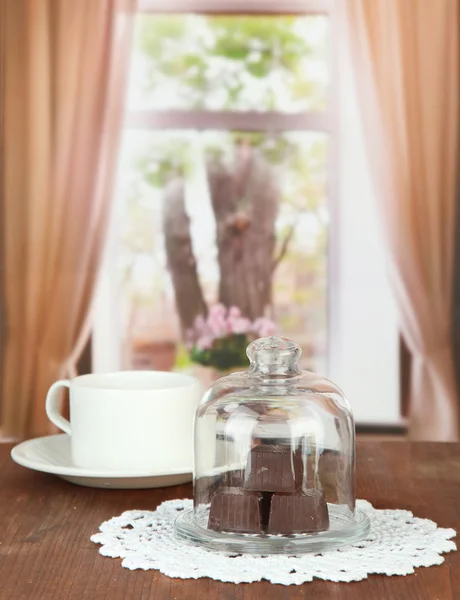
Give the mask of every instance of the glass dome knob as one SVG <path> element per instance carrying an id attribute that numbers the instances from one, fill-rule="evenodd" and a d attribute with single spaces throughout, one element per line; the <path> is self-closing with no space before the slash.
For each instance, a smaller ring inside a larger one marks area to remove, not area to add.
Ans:
<path id="1" fill-rule="evenodd" d="M 258 339 L 249 344 L 247 351 L 247 355 L 250 361 L 248 373 L 254 374 L 294 376 L 300 373 L 298 362 L 302 352 L 300 346 L 291 340 L 275 336 L 271 336 Z"/>

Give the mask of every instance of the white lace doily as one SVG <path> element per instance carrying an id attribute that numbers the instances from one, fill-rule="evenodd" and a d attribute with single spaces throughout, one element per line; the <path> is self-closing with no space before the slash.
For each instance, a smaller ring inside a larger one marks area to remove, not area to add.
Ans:
<path id="1" fill-rule="evenodd" d="M 406 575 L 414 572 L 414 567 L 428 566 L 441 564 L 444 560 L 440 554 L 456 550 L 456 544 L 450 539 L 457 534 L 453 529 L 438 528 L 433 521 L 414 517 L 411 512 L 403 510 L 376 510 L 368 501 L 358 500 L 357 507 L 366 512 L 370 518 L 371 530 L 366 539 L 356 544 L 318 554 L 306 554 L 299 556 L 270 555 L 266 557 L 247 555 L 232 555 L 217 553 L 197 547 L 186 545 L 174 536 L 174 521 L 178 512 L 191 507 L 192 501 L 187 499 L 163 502 L 155 511 L 128 511 L 103 523 L 98 534 L 91 537 L 92 541 L 103 546 L 98 550 L 104 556 L 123 559 L 122 566 L 131 569 L 156 569 L 169 577 L 185 579 L 207 577 L 225 582 L 242 583 L 256 582 L 264 579 L 273 583 L 286 585 L 301 584 L 316 578 L 338 582 L 360 581 L 370 574 Z"/>

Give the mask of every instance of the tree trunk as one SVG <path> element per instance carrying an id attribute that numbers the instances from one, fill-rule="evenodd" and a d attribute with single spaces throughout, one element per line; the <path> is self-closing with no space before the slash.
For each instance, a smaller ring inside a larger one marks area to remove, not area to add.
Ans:
<path id="1" fill-rule="evenodd" d="M 274 256 L 276 240 L 275 227 L 279 201 L 279 192 L 273 168 L 252 148 L 240 145 L 237 149 L 236 163 L 233 170 L 213 161 L 208 164 L 208 178 L 212 204 L 216 220 L 218 259 L 220 270 L 219 301 L 228 306 L 237 306 L 247 318 L 254 319 L 263 315 L 266 308 L 271 302 Z"/>
<path id="2" fill-rule="evenodd" d="M 190 220 L 185 209 L 185 194 L 183 180 L 175 179 L 166 186 L 164 194 L 163 211 L 163 226 L 168 268 L 170 272 L 175 293 L 175 300 L 183 334 L 193 326 L 195 318 L 199 315 L 207 316 L 207 308 L 198 277 L 196 261 L 193 252 L 190 231 Z"/>

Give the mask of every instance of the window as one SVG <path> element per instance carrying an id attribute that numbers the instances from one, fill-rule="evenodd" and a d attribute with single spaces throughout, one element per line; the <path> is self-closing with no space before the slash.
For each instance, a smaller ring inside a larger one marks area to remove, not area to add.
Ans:
<path id="1" fill-rule="evenodd" d="M 237 307 L 252 320 L 265 315 L 274 320 L 279 334 L 294 338 L 303 348 L 303 366 L 341 377 L 347 368 L 335 343 L 345 313 L 338 299 L 340 275 L 346 266 L 339 262 L 342 207 L 338 211 L 338 103 L 332 3 L 327 0 L 291 0 L 282 4 L 267 0 L 247 2 L 235 0 L 170 1 L 167 11 L 154 0 L 142 0 L 138 14 L 128 95 L 128 107 L 110 237 L 96 307 L 93 356 L 96 371 L 122 368 L 193 369 L 185 343 L 187 329 L 204 307 L 218 302 Z"/>

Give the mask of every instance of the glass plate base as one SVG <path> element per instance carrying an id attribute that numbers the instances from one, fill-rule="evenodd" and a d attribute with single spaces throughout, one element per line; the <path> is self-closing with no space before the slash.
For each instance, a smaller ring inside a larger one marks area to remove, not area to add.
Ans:
<path id="1" fill-rule="evenodd" d="M 368 517 L 363 511 L 356 509 L 354 515 L 337 505 L 328 504 L 330 524 L 330 528 L 326 531 L 313 534 L 298 534 L 290 536 L 280 535 L 261 535 L 226 533 L 210 530 L 196 522 L 193 509 L 185 510 L 177 517 L 175 524 L 176 537 L 187 543 L 204 547 L 209 549 L 228 553 L 241 554 L 245 553 L 262 555 L 279 554 L 295 555 L 310 552 L 318 553 L 326 550 L 330 550 L 357 542 L 366 537 L 370 529 L 370 522 Z M 206 524 L 207 520 L 199 519 Z"/>

